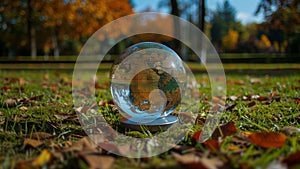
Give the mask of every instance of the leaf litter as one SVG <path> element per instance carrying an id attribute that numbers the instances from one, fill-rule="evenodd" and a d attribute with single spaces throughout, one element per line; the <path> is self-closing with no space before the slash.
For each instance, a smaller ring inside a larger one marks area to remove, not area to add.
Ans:
<path id="1" fill-rule="evenodd" d="M 201 133 L 201 127 L 205 122 L 205 117 L 199 116 L 195 125 L 199 128 L 186 137 L 187 142 L 182 142 L 171 150 L 168 154 L 173 157 L 178 164 L 184 168 L 223 168 L 232 166 L 232 163 L 236 163 L 235 168 L 252 168 L 251 164 L 235 159 L 243 154 L 251 157 L 251 153 L 258 154 L 261 149 L 268 151 L 268 149 L 279 149 L 288 145 L 290 137 L 299 136 L 299 125 L 291 126 L 284 126 L 280 128 L 281 133 L 277 131 L 246 131 L 239 129 L 241 122 L 237 122 L 231 115 L 213 133 L 212 138 L 200 144 L 197 141 Z M 104 145 L 95 145 L 89 141 L 91 140 L 82 134 L 73 133 L 73 127 L 66 130 L 72 132 L 65 137 L 59 137 L 59 135 L 67 131 L 64 130 L 59 133 L 51 133 L 39 131 L 31 132 L 31 134 L 21 135 L 18 137 L 23 138 L 23 147 L 25 144 L 26 149 L 32 149 L 39 152 L 37 156 L 27 160 L 19 160 L 16 166 L 22 168 L 39 168 L 45 166 L 49 166 L 53 163 L 56 164 L 68 159 L 71 155 L 76 161 L 71 161 L 77 164 L 80 158 L 90 168 L 102 168 L 107 169 L 112 168 L 116 160 L 120 158 L 112 155 L 100 147 Z M 297 97 L 288 98 L 280 96 L 280 90 L 272 88 L 271 93 L 255 93 L 251 94 L 242 92 L 236 95 L 232 95 L 228 98 L 229 104 L 218 97 L 212 98 L 213 102 L 218 104 L 225 105 L 227 114 L 232 114 L 237 113 L 242 106 L 256 109 L 243 109 L 243 111 L 257 111 L 262 104 L 268 106 L 274 102 L 280 103 L 289 99 L 297 104 Z M 39 106 L 38 110 L 40 109 L 42 100 L 45 100 L 44 94 L 37 94 L 32 97 L 13 97 L 6 99 L 2 99 L 2 116 L 5 116 L 7 108 L 13 109 L 17 107 L 19 111 L 26 112 L 31 111 L 33 106 Z M 75 118 L 75 112 L 80 113 L 84 113 L 89 109 L 93 108 L 95 105 L 83 105 L 80 109 L 74 110 L 70 110 L 70 112 L 58 111 L 52 111 L 51 118 L 48 119 L 49 124 L 55 125 L 57 130 L 62 130 L 60 123 L 75 123 L 67 120 Z M 61 89 L 65 86 L 70 86 L 70 79 L 58 76 L 58 84 L 48 82 L 50 78 L 45 75 L 44 80 L 48 85 L 45 89 L 61 96 L 55 98 L 62 99 L 65 94 L 61 93 Z M 297 151 L 287 156 L 281 156 L 282 161 L 278 161 L 282 164 L 292 167 L 299 165 L 298 159 L 299 151 Z M 242 88 L 245 85 L 259 85 L 266 82 L 261 78 L 255 79 L 248 80 L 233 80 L 231 84 Z M 8 85 L 13 83 L 22 85 L 31 83 L 29 81 L 20 79 L 8 79 L 6 81 L 6 86 L 1 90 L 4 92 L 13 92 L 14 88 Z M 105 109 L 112 104 L 111 99 L 107 98 L 102 98 L 96 103 L 101 107 Z M 107 84 L 104 85 L 96 83 L 96 89 L 105 91 L 107 88 Z M 200 99 L 205 97 L 205 93 L 197 91 L 193 94 Z M 17 115 L 17 119 L 24 119 L 32 117 L 31 115 Z M 124 154 L 129 151 L 126 147 L 118 150 Z M 6 131 L 0 129 L 0 137 L 2 138 L 1 133 L 11 135 Z M 227 150 L 236 156 L 228 156 Z M 249 151 L 253 147 L 255 152 Z M 106 144 L 108 147 L 113 145 Z M 250 112 L 242 112 L 246 114 Z M 73 141 L 79 139 L 78 141 Z"/>

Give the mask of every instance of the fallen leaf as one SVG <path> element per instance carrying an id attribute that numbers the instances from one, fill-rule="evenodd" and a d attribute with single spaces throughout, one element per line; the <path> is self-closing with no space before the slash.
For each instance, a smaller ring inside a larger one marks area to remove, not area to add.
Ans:
<path id="1" fill-rule="evenodd" d="M 257 95 L 253 95 L 249 97 L 252 99 L 258 99 L 262 96 Z"/>
<path id="2" fill-rule="evenodd" d="M 236 103 L 232 104 L 226 104 L 225 109 L 226 111 L 230 111 L 238 104 Z"/>
<path id="3" fill-rule="evenodd" d="M 210 140 L 206 140 L 203 144 L 204 146 L 208 148 L 211 152 L 218 152 L 216 151 L 220 150 L 220 145 L 218 141 L 219 140 L 213 139 L 208 139 Z"/>
<path id="4" fill-rule="evenodd" d="M 55 114 L 54 117 L 55 117 L 59 120 L 65 120 L 69 118 L 74 117 L 74 115 L 70 114 Z"/>
<path id="5" fill-rule="evenodd" d="M 192 90 L 191 92 L 191 96 L 194 98 L 200 98 L 201 97 L 201 93 L 197 90 Z"/>
<path id="6" fill-rule="evenodd" d="M 15 168 L 22 169 L 23 169 L 40 168 L 48 164 L 52 161 L 53 157 L 52 153 L 49 150 L 45 149 L 44 149 L 36 158 L 24 161 L 21 161 L 17 163 Z"/>
<path id="7" fill-rule="evenodd" d="M 103 150 L 108 151 L 114 152 L 120 155 L 124 155 L 123 156 L 127 155 L 130 150 L 130 145 L 128 144 L 122 145 L 118 145 L 110 143 L 106 143 L 101 142 L 97 144 L 97 145 L 103 149 Z"/>
<path id="8" fill-rule="evenodd" d="M 176 145 L 171 149 L 181 154 L 192 153 L 190 152 L 195 152 L 196 149 L 194 148 L 196 147 L 184 145 Z"/>
<path id="9" fill-rule="evenodd" d="M 233 145 L 229 145 L 228 147 L 227 145 L 227 149 L 236 153 L 238 152 L 242 152 L 246 150 L 240 148 L 240 146 Z"/>
<path id="10" fill-rule="evenodd" d="M 49 74 L 45 74 L 43 78 L 45 79 L 43 80 L 49 80 Z"/>
<path id="11" fill-rule="evenodd" d="M 36 101 L 42 100 L 42 99 L 44 95 L 37 95 L 39 96 L 34 96 L 30 98 L 29 99 L 29 100 Z"/>
<path id="12" fill-rule="evenodd" d="M 25 138 L 23 144 L 25 146 L 29 146 L 35 148 L 36 148 L 44 144 L 44 142 L 42 141 L 37 140 L 33 139 Z"/>
<path id="13" fill-rule="evenodd" d="M 3 108 L 8 108 L 6 107 L 10 108 L 18 106 L 17 105 L 17 100 L 15 99 L 8 99 L 4 100 L 4 101 L 2 105 Z"/>
<path id="14" fill-rule="evenodd" d="M 257 78 L 251 78 L 250 81 L 251 84 L 262 84 L 263 82 L 261 79 Z"/>
<path id="15" fill-rule="evenodd" d="M 281 133 L 277 133 L 272 131 L 265 131 L 263 132 L 254 133 L 248 136 L 249 140 L 249 141 L 254 144 L 264 148 L 276 148 L 284 146 L 286 141 L 286 137 L 285 135 Z"/>
<path id="16" fill-rule="evenodd" d="M 200 129 L 199 131 L 195 132 L 192 136 L 191 140 L 195 142 L 198 142 L 199 140 L 199 138 L 202 132 Z"/>
<path id="17" fill-rule="evenodd" d="M 18 78 L 18 83 L 21 85 L 28 84 L 28 82 L 22 78 Z"/>
<path id="18" fill-rule="evenodd" d="M 106 85 L 102 85 L 96 82 L 95 85 L 95 89 L 107 89 L 109 87 Z"/>
<path id="19" fill-rule="evenodd" d="M 235 85 L 244 85 L 246 83 L 242 80 L 237 80 L 232 83 Z"/>
<path id="20" fill-rule="evenodd" d="M 110 156 L 105 156 L 98 153 L 82 153 L 78 155 L 86 162 L 90 169 L 110 169 L 112 166 L 115 160 L 115 158 Z"/>
<path id="21" fill-rule="evenodd" d="M 3 86 L 2 85 L 1 90 L 3 90 L 7 92 L 11 91 L 12 88 L 8 86 Z"/>
<path id="22" fill-rule="evenodd" d="M 300 89 L 300 86 L 294 86 L 293 84 L 293 89 Z"/>
<path id="23" fill-rule="evenodd" d="M 300 103 L 300 98 L 295 98 L 294 101 L 297 105 L 298 104 Z"/>
<path id="24" fill-rule="evenodd" d="M 27 138 L 35 139 L 38 140 L 42 140 L 49 139 L 55 137 L 53 135 L 45 132 L 33 132 L 35 133 L 27 134 Z"/>
<path id="25" fill-rule="evenodd" d="M 256 103 L 257 102 L 253 101 L 248 103 L 248 107 L 253 107 Z"/>
<path id="26" fill-rule="evenodd" d="M 291 168 L 297 165 L 299 168 L 300 166 L 300 161 L 299 159 L 300 155 L 300 151 L 298 151 L 296 152 L 292 154 L 291 154 L 285 158 L 282 162 L 288 166 L 288 168 Z"/>
<path id="27" fill-rule="evenodd" d="M 196 119 L 195 124 L 198 125 L 202 126 L 205 122 L 207 120 L 204 118 L 200 116 L 202 115 L 199 114 Z"/>
<path id="28" fill-rule="evenodd" d="M 172 153 L 172 155 L 181 166 L 186 169 L 217 169 L 223 166 L 224 164 L 224 162 L 220 159 L 216 157 L 217 158 L 213 158 L 201 157 L 197 156 L 195 153 L 191 153 L 182 155 L 176 153 Z"/>
<path id="29" fill-rule="evenodd" d="M 107 107 L 107 101 L 105 100 L 100 100 L 98 104 L 100 106 Z"/>
<path id="30" fill-rule="evenodd" d="M 229 96 L 229 99 L 233 101 L 237 100 L 239 98 L 236 96 Z"/>
<path id="31" fill-rule="evenodd" d="M 212 99 L 212 103 L 215 104 L 219 104 L 223 106 L 225 106 L 225 101 L 223 99 L 213 96 Z"/>
<path id="32" fill-rule="evenodd" d="M 257 100 L 262 102 L 263 101 L 268 101 L 269 99 L 269 97 L 261 96 L 260 95 L 257 99 Z"/>
<path id="33" fill-rule="evenodd" d="M 82 152 L 80 153 L 85 152 L 98 152 L 98 151 L 95 147 L 97 146 L 93 145 L 93 144 L 89 137 L 85 136 L 87 137 L 84 137 L 73 144 L 70 147 L 63 149 L 63 152 Z"/>
<path id="34" fill-rule="evenodd" d="M 235 122 L 228 122 L 227 124 L 223 125 L 218 128 L 213 132 L 212 136 L 216 138 L 216 137 L 225 136 L 229 136 L 237 133 L 238 131 L 234 123 Z"/>
<path id="35" fill-rule="evenodd" d="M 49 163 L 52 159 L 53 157 L 50 151 L 46 149 L 44 149 L 40 154 L 38 157 L 33 160 L 32 165 L 34 167 L 40 167 L 44 166 L 44 165 Z"/>
<path id="36" fill-rule="evenodd" d="M 22 106 L 18 109 L 22 111 L 27 111 L 29 109 L 25 106 Z"/>
<path id="37" fill-rule="evenodd" d="M 50 89 L 53 93 L 57 93 L 58 91 L 57 87 L 55 86 L 57 85 L 52 85 L 50 88 Z"/>
<path id="38" fill-rule="evenodd" d="M 280 129 L 284 134 L 285 134 L 289 136 L 294 135 L 292 134 L 300 133 L 300 128 L 299 128 L 292 126 L 285 126 Z"/>

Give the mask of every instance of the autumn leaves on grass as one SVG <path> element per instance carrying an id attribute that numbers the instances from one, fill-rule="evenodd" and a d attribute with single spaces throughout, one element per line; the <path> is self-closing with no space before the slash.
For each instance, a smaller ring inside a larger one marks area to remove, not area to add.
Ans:
<path id="1" fill-rule="evenodd" d="M 254 144 L 263 148 L 278 148 L 284 146 L 286 141 L 286 135 L 282 133 L 278 133 L 273 131 L 261 131 L 263 132 L 258 132 L 254 133 L 250 132 L 242 132 L 242 134 L 246 136 L 246 140 L 250 143 Z M 230 122 L 226 124 L 221 126 L 214 131 L 212 135 L 212 138 L 204 142 L 203 144 L 210 149 L 213 148 L 217 150 L 220 146 L 217 141 L 219 137 L 224 137 L 233 135 L 238 133 L 238 131 L 234 123 Z M 192 139 L 195 142 L 197 142 L 202 131 L 198 131 L 193 134 Z"/>
<path id="2" fill-rule="evenodd" d="M 252 144 L 264 149 L 277 148 L 284 147 L 286 140 L 286 135 L 272 131 L 254 132 L 256 133 L 248 132 L 239 132 L 234 123 L 235 122 L 230 122 L 223 125 L 219 126 L 213 133 L 211 138 L 200 144 L 206 149 L 202 149 L 204 152 L 195 149 L 190 147 L 191 151 L 189 148 L 181 148 L 180 150 L 184 149 L 185 153 L 179 152 L 179 154 L 176 152 L 172 152 L 173 156 L 182 167 L 190 169 L 214 169 L 227 167 L 232 168 L 234 167 L 232 163 L 229 159 L 231 157 L 224 154 L 224 151 L 230 151 L 234 153 L 244 153 L 247 148 Z M 191 137 L 192 141 L 195 145 L 199 144 L 199 137 L 202 131 L 201 130 L 194 133 Z M 297 163 L 294 159 L 295 154 L 291 157 L 288 157 L 281 162 L 289 165 L 293 165 Z M 240 168 L 244 168 L 242 163 L 236 163 Z M 231 137 L 227 140 L 226 137 Z M 247 165 L 247 167 L 251 167 Z M 189 150 L 189 152 L 186 151 Z"/>

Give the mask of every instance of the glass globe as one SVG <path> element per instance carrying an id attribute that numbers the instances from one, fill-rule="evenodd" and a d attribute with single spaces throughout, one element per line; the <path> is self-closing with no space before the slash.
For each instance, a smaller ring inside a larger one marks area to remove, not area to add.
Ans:
<path id="1" fill-rule="evenodd" d="M 166 46 L 158 43 L 150 42 L 142 42 L 129 47 L 125 52 L 116 59 L 111 69 L 111 73 L 110 77 L 111 83 L 110 88 L 113 99 L 118 108 L 119 112 L 126 118 L 139 124 L 143 124 L 150 123 L 159 118 L 167 116 L 179 106 L 185 88 L 186 78 L 186 72 L 182 61 L 178 55 L 173 50 Z"/>

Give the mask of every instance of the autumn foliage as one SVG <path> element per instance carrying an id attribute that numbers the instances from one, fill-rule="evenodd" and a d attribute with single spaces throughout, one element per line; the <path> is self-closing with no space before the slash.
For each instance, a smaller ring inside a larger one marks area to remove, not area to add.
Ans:
<path id="1" fill-rule="evenodd" d="M 44 0 L 19 1 L 1 0 L 0 15 L 1 20 L 0 22 L 4 27 L 0 26 L 0 30 L 5 40 L 11 40 L 10 44 L 5 42 L 6 48 L 11 48 L 15 46 L 20 46 L 35 48 L 34 50 L 42 49 L 45 53 L 54 48 L 58 51 L 61 47 L 63 42 L 70 40 L 83 41 L 104 25 L 116 19 L 133 13 L 132 7 L 128 0 L 121 0 L 117 1 L 109 0 L 88 0 L 84 1 L 78 0 L 71 1 L 59 0 L 52 0 L 48 1 Z M 123 33 L 126 31 L 121 28 L 119 33 Z"/>

